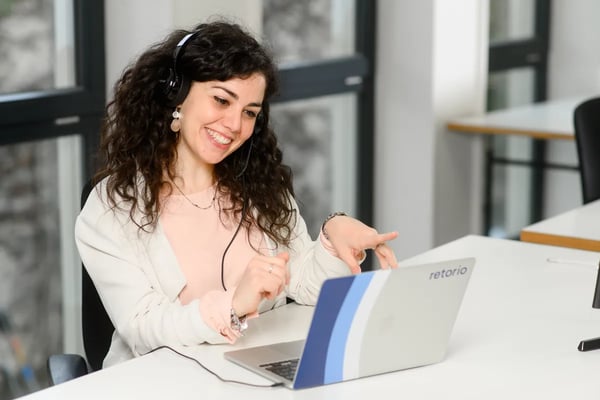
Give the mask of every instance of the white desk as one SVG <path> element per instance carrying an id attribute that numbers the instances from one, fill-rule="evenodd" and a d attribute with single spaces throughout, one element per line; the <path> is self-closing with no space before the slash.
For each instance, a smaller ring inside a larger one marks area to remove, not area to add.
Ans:
<path id="1" fill-rule="evenodd" d="M 600 393 L 600 351 L 580 353 L 576 348 L 581 339 L 600 336 L 600 311 L 591 308 L 597 268 L 590 266 L 547 263 L 547 257 L 597 264 L 598 253 L 476 236 L 468 236 L 425 253 L 401 264 L 409 264 L 470 256 L 477 257 L 477 263 L 449 344 L 449 350 L 445 360 L 439 364 L 305 390 L 295 391 L 284 388 L 253 388 L 221 382 L 190 361 L 163 350 L 118 365 L 28 396 L 27 400 L 68 399 L 165 399 L 175 398 L 267 400 L 274 399 L 424 399 L 599 399 Z M 292 306 L 262 316 L 252 324 L 252 331 L 245 339 L 246 345 L 293 338 L 304 335 L 312 308 Z M 266 381 L 224 360 L 221 353 L 230 346 L 202 346 L 192 352 L 207 365 L 227 377 L 259 383 Z"/>
<path id="2" fill-rule="evenodd" d="M 566 212 L 531 225 L 524 228 L 521 232 L 520 236 L 522 241 L 574 248 L 600 252 L 600 199 L 575 209 Z"/>
<path id="3" fill-rule="evenodd" d="M 554 168 L 578 171 L 578 166 L 546 162 L 546 140 L 574 140 L 573 111 L 580 102 L 595 95 L 590 94 L 576 97 L 548 101 L 499 110 L 491 111 L 481 115 L 467 116 L 453 119 L 447 122 L 447 129 L 450 131 L 473 134 L 526 136 L 534 139 L 531 161 L 510 159 L 499 157 L 494 153 L 494 147 L 490 140 L 486 140 L 486 154 L 484 200 L 484 232 L 489 233 L 491 227 L 493 192 L 493 165 L 521 165 L 531 167 L 532 175 L 532 184 L 534 188 L 530 203 L 531 223 L 542 219 L 544 183 L 544 168 Z"/>
<path id="4" fill-rule="evenodd" d="M 492 111 L 481 115 L 463 117 L 454 119 L 448 122 L 447 126 L 449 130 L 458 132 L 496 135 L 501 134 L 527 136 L 537 139 L 550 140 L 558 139 L 567 140 L 574 140 L 573 112 L 576 106 L 587 97 L 571 98 L 537 103 L 506 109 Z"/>

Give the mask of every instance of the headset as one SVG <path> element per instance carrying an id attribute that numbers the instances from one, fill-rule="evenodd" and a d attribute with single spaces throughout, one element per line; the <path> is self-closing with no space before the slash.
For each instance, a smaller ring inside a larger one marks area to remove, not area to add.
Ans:
<path id="1" fill-rule="evenodd" d="M 173 65 L 169 70 L 168 78 L 164 82 L 164 92 L 170 106 L 175 107 L 182 103 L 189 92 L 191 84 L 190 79 L 178 70 L 178 64 L 180 63 L 182 55 L 186 47 L 194 38 L 200 34 L 199 30 L 186 34 L 178 43 L 173 52 Z M 262 112 L 260 112 L 256 119 L 253 136 L 259 134 L 261 130 L 264 117 Z M 248 161 L 252 147 L 252 142 L 248 152 L 247 158 L 242 171 L 239 175 L 241 175 L 247 167 Z"/>
<path id="2" fill-rule="evenodd" d="M 178 65 L 186 46 L 193 39 L 200 34 L 200 31 L 195 31 L 185 35 L 178 43 L 173 52 L 173 65 L 169 70 L 169 74 L 164 84 L 165 84 L 164 92 L 170 106 L 175 107 L 182 103 L 189 91 L 190 85 L 190 80 L 183 74 L 179 72 Z"/>

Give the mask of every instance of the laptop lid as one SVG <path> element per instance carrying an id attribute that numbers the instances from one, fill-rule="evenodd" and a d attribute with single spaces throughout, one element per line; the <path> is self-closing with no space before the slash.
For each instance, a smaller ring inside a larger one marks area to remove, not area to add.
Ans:
<path id="1" fill-rule="evenodd" d="M 290 386 L 296 389 L 322 385 L 436 363 L 444 358 L 449 338 L 475 262 L 472 257 L 387 270 L 380 270 L 326 280 L 322 286 L 293 382 Z M 267 376 L 259 366 L 267 363 L 264 357 L 255 365 L 250 361 L 257 357 L 248 357 L 248 352 L 273 353 L 274 359 L 278 357 L 269 345 L 259 349 L 244 349 L 226 353 L 228 359 Z"/>

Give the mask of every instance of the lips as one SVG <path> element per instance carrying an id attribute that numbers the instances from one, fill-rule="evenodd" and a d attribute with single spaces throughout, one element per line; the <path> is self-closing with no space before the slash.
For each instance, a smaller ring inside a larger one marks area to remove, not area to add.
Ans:
<path id="1" fill-rule="evenodd" d="M 210 136 L 218 143 L 223 145 L 227 145 L 231 143 L 233 139 L 227 138 L 229 137 L 224 136 L 217 132 L 207 128 L 207 131 Z"/>

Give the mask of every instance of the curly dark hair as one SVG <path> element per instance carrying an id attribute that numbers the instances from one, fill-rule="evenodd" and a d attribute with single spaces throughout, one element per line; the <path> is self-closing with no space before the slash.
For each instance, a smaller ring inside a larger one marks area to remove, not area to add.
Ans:
<path id="1" fill-rule="evenodd" d="M 108 103 L 101 135 L 100 156 L 103 163 L 94 178 L 95 183 L 107 177 L 107 195 L 111 206 L 127 209 L 132 220 L 141 230 L 150 231 L 155 229 L 162 206 L 160 194 L 164 187 L 173 190 L 165 175 L 172 180 L 175 176 L 176 146 L 180 137 L 170 130 L 173 98 L 165 88 L 174 62 L 174 50 L 185 35 L 195 32 L 177 59 L 177 72 L 188 80 L 202 82 L 214 80 L 224 81 L 234 78 L 246 78 L 257 73 L 264 76 L 266 83 L 265 95 L 253 135 L 239 149 L 215 166 L 217 190 L 230 198 L 232 207 L 226 211 L 241 215 L 246 228 L 254 223 L 275 242 L 288 245 L 291 239 L 291 231 L 296 218 L 289 196 L 293 196 L 291 169 L 282 163 L 282 152 L 278 146 L 277 139 L 269 124 L 269 100 L 278 90 L 277 69 L 269 52 L 240 26 L 222 20 L 198 25 L 193 31 L 176 30 L 159 43 L 152 46 L 124 71 L 114 87 L 114 99 Z M 135 215 L 141 211 L 142 219 L 136 220 Z"/>

